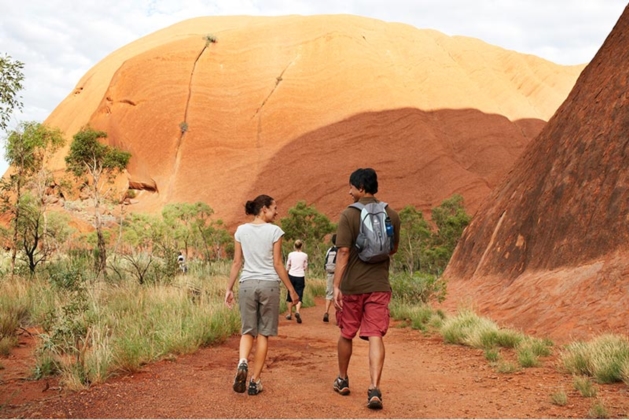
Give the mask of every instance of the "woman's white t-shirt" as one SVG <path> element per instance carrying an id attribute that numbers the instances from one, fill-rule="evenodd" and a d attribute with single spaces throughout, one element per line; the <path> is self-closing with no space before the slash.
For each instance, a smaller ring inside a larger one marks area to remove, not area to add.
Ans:
<path id="1" fill-rule="evenodd" d="M 286 267 L 289 275 L 296 277 L 305 277 L 305 272 L 307 268 L 308 262 L 308 256 L 306 253 L 299 251 L 294 251 L 289 253 Z"/>
<path id="2" fill-rule="evenodd" d="M 273 260 L 273 244 L 279 240 L 285 233 L 279 226 L 269 223 L 257 224 L 249 223 L 238 226 L 234 236 L 236 241 L 240 243 L 243 251 L 244 264 L 239 281 L 241 282 L 252 279 L 257 280 L 280 281 L 279 277 L 274 267 Z"/>

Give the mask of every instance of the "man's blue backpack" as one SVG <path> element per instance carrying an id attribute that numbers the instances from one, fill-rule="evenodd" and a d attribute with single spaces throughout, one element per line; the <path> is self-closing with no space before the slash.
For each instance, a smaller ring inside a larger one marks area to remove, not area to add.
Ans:
<path id="1" fill-rule="evenodd" d="M 355 244 L 361 260 L 368 263 L 378 263 L 389 259 L 389 255 L 394 246 L 393 228 L 386 212 L 387 203 L 383 202 L 364 204 L 357 202 L 349 206 L 356 208 L 361 211 L 360 220 L 361 218 L 360 230 Z"/>

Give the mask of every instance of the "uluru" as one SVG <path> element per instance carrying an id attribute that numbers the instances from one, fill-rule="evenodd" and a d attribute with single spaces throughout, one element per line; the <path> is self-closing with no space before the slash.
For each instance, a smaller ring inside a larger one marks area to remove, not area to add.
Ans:
<path id="1" fill-rule="evenodd" d="M 436 31 L 349 15 L 267 17 L 203 17 L 187 20 L 139 39 L 110 54 L 88 71 L 48 118 L 45 124 L 60 128 L 68 140 L 86 124 L 108 133 L 107 142 L 131 153 L 126 184 L 139 192 L 130 212 L 154 212 L 171 203 L 205 201 L 229 227 L 244 220 L 243 203 L 262 192 L 278 200 L 281 214 L 302 199 L 333 219 L 348 204 L 347 181 L 350 172 L 360 166 L 378 169 L 383 199 L 398 209 L 409 204 L 426 211 L 455 193 L 463 195 L 468 212 L 472 215 L 566 98 L 584 66 L 562 66 L 537 57 L 499 48 L 473 38 L 445 35 Z M 49 163 L 58 178 L 63 174 L 65 148 Z"/>
<path id="2" fill-rule="evenodd" d="M 510 172 L 484 201 L 460 241 L 444 275 L 449 281 L 449 295 L 447 303 L 450 307 L 470 305 L 491 318 L 538 335 L 547 335 L 565 340 L 578 339 L 609 332 L 626 333 L 629 307 L 629 96 L 627 89 L 629 82 L 629 8 L 626 9 L 594 58 L 583 71 L 570 94 L 549 122 L 515 162 Z"/>

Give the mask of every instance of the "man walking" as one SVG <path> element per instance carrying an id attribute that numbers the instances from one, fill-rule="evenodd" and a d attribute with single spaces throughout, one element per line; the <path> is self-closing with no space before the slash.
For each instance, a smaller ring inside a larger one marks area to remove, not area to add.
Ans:
<path id="1" fill-rule="evenodd" d="M 381 392 L 379 387 L 385 356 L 385 349 L 383 339 L 389 327 L 389 304 L 391 297 L 391 287 L 389 281 L 389 257 L 379 262 L 366 262 L 361 259 L 356 244 L 361 228 L 363 210 L 350 206 L 341 213 L 337 229 L 336 244 L 338 248 L 336 267 L 334 275 L 334 302 L 336 309 L 336 317 L 340 332 L 338 343 L 338 358 L 339 374 L 333 385 L 334 390 L 342 395 L 348 395 L 350 391 L 349 387 L 348 370 L 353 348 L 353 338 L 358 334 L 361 339 L 369 341 L 369 369 L 371 382 L 368 389 L 368 399 L 367 406 L 372 409 L 381 409 L 383 405 Z M 351 174 L 349 180 L 349 193 L 355 203 L 360 207 L 379 202 L 374 195 L 378 192 L 377 172 L 370 168 L 360 168 Z M 390 256 L 397 251 L 399 241 L 400 221 L 398 214 L 387 206 L 386 210 L 387 222 L 392 241 L 392 248 L 387 250 Z"/>

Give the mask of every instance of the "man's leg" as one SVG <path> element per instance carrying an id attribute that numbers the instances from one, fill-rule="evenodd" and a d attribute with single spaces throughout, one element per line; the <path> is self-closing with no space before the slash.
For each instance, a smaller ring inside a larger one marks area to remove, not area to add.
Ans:
<path id="1" fill-rule="evenodd" d="M 380 381 L 385 358 L 385 349 L 383 339 L 382 337 L 377 337 L 373 336 L 369 338 L 369 365 L 371 384 L 369 388 L 371 389 L 375 388 L 379 388 Z"/>
<path id="2" fill-rule="evenodd" d="M 340 336 L 339 337 L 337 348 L 338 356 L 339 376 L 344 379 L 348 377 L 347 373 L 348 371 L 349 363 L 352 355 L 353 347 L 353 341 Z"/>

